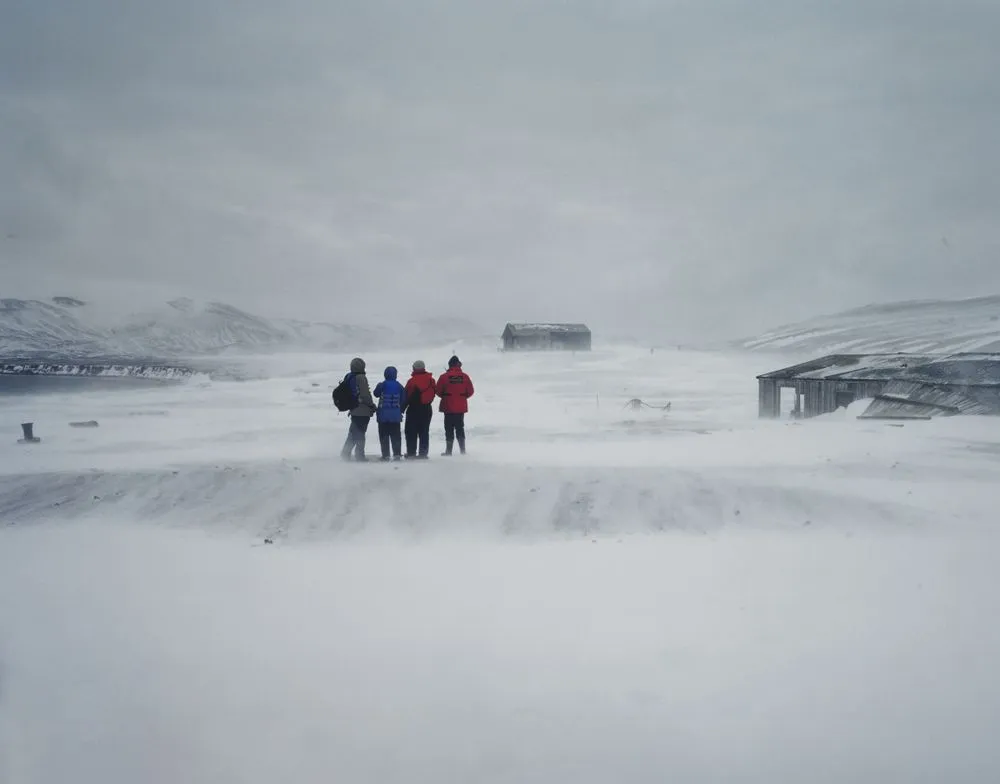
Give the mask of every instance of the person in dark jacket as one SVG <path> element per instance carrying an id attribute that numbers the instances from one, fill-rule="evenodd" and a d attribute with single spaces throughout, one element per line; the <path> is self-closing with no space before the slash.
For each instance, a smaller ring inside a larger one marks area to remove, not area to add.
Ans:
<path id="1" fill-rule="evenodd" d="M 468 410 L 468 399 L 472 397 L 475 390 L 470 377 L 462 369 L 461 362 L 457 356 L 452 356 L 448 363 L 449 369 L 440 376 L 435 386 L 436 395 L 441 398 L 440 410 L 444 415 L 444 423 L 446 442 L 446 449 L 442 456 L 452 455 L 454 441 L 457 440 L 461 454 L 466 454 L 466 438 L 464 426 L 464 417 Z"/>
<path id="2" fill-rule="evenodd" d="M 356 406 L 350 410 L 350 418 L 351 422 L 346 440 L 342 449 L 341 456 L 343 460 L 351 460 L 352 450 L 354 454 L 354 459 L 360 462 L 368 461 L 365 455 L 366 433 L 370 420 L 376 409 L 365 370 L 366 366 L 364 360 L 360 358 L 353 358 L 350 364 L 350 371 L 345 377 L 353 393 L 357 402 Z"/>
<path id="3" fill-rule="evenodd" d="M 384 370 L 384 381 L 379 382 L 373 391 L 373 396 L 379 400 L 376 414 L 382 459 L 387 462 L 390 458 L 390 444 L 395 460 L 401 460 L 401 424 L 403 416 L 404 399 L 404 387 L 397 379 L 397 368 L 390 366 Z"/>
<path id="4" fill-rule="evenodd" d="M 404 394 L 406 453 L 407 458 L 427 459 L 429 451 L 429 432 L 433 411 L 432 405 L 435 398 L 435 384 L 433 376 L 427 372 L 424 361 L 418 360 L 412 364 L 412 374 L 405 387 Z"/>

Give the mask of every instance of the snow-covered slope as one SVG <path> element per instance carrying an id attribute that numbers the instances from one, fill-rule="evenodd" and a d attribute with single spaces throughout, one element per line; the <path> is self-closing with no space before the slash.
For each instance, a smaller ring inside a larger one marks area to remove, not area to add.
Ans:
<path id="1" fill-rule="evenodd" d="M 33 300 L 9 299 L 0 299 L 0 356 L 27 356 L 39 354 L 51 354 L 55 356 L 90 356 L 100 353 L 105 346 L 107 337 L 102 331 L 88 327 L 79 317 L 76 307 Z"/>
<path id="2" fill-rule="evenodd" d="M 160 307 L 129 314 L 122 323 L 111 327 L 107 333 L 110 344 L 116 350 L 127 355 L 177 356 L 210 354 L 232 348 L 255 348 L 278 344 L 288 339 L 287 333 L 269 321 L 231 306 L 217 302 L 197 303 L 189 299 L 183 298 L 173 300 Z"/>
<path id="3" fill-rule="evenodd" d="M 329 392 L 351 354 L 279 357 L 269 378 L 240 383 L 214 381 L 6 399 L 0 407 L 0 781 L 46 784 L 317 781 L 380 782 L 775 782 L 994 781 L 1000 779 L 996 732 L 1000 711 L 996 496 L 1000 419 L 970 417 L 890 426 L 838 414 L 795 423 L 757 420 L 755 380 L 762 355 L 649 351 L 639 348 L 570 355 L 461 351 L 477 387 L 468 419 L 469 456 L 440 459 L 441 418 L 435 413 L 431 461 L 345 465 L 337 457 L 347 420 L 332 409 Z M 401 349 L 365 355 L 373 372 L 409 354 Z M 34 421 L 39 444 L 16 445 L 21 421 Z M 635 396 L 672 410 L 625 409 Z M 67 422 L 92 419 L 99 428 L 70 428 Z M 448 356 L 424 357 L 436 373 Z"/>
<path id="4" fill-rule="evenodd" d="M 1000 351 L 1000 295 L 972 299 L 912 301 L 868 306 L 777 328 L 755 338 L 740 341 L 739 346 L 747 349 L 817 354 L 871 352 L 925 352 Z"/>
<path id="5" fill-rule="evenodd" d="M 99 357 L 126 358 L 185 358 L 237 352 L 256 352 L 280 350 L 359 351 L 387 345 L 419 345 L 436 344 L 479 334 L 483 330 L 463 320 L 400 322 L 393 329 L 279 318 L 266 318 L 223 303 L 203 302 L 182 298 L 122 314 L 68 297 L 54 297 L 52 301 L 0 299 L 0 358 L 85 359 Z"/>
<path id="6" fill-rule="evenodd" d="M 272 322 L 224 304 L 212 302 L 199 304 L 187 299 L 180 299 L 145 309 L 123 313 L 106 311 L 94 305 L 59 297 L 50 302 L 35 300 L 3 300 L 0 312 L 0 357 L 30 357 L 41 356 L 51 359 L 178 357 L 212 354 L 233 348 L 258 349 L 281 345 L 292 340 L 293 335 Z"/>

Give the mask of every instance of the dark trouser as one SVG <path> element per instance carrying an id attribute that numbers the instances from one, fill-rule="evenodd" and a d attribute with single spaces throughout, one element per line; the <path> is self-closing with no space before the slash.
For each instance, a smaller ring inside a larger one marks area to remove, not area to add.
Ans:
<path id="1" fill-rule="evenodd" d="M 347 438 L 342 449 L 341 456 L 345 459 L 349 459 L 353 448 L 357 459 L 363 459 L 365 456 L 366 433 L 371 417 L 367 416 L 352 416 Z"/>
<path id="2" fill-rule="evenodd" d="M 390 443 L 392 448 L 392 454 L 398 457 L 401 455 L 401 425 L 397 422 L 392 423 L 384 422 L 378 422 L 378 431 L 382 457 L 387 459 L 390 455 Z"/>
<path id="3" fill-rule="evenodd" d="M 407 407 L 405 426 L 406 448 L 406 454 L 411 457 L 418 456 L 417 446 L 419 440 L 419 456 L 427 456 L 429 451 L 429 432 L 433 411 L 432 404 L 418 404 Z"/>
<path id="4" fill-rule="evenodd" d="M 444 413 L 444 422 L 446 442 L 446 453 L 451 454 L 454 440 L 458 441 L 460 452 L 465 453 L 465 444 L 464 413 Z"/>

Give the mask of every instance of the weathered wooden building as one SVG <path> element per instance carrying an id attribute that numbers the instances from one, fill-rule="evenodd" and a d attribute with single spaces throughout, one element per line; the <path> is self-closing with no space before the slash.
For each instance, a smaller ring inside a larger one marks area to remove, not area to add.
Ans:
<path id="1" fill-rule="evenodd" d="M 592 335 L 590 329 L 584 324 L 550 323 L 508 323 L 502 334 L 504 351 L 553 350 L 590 351 L 592 346 Z"/>
<path id="2" fill-rule="evenodd" d="M 864 418 L 928 418 L 934 416 L 962 414 L 1000 415 L 1000 354 L 966 353 L 943 355 L 895 354 L 841 354 L 831 355 L 758 376 L 759 394 L 759 413 L 761 417 L 776 418 L 782 416 L 782 390 L 788 390 L 792 396 L 791 416 L 806 418 L 832 412 L 858 400 L 871 399 L 873 403 L 860 415 Z"/>

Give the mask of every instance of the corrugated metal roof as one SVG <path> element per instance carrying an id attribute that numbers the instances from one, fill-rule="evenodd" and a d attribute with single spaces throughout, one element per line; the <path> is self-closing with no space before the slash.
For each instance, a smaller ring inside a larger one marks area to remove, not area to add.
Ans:
<path id="1" fill-rule="evenodd" d="M 942 384 L 963 385 L 1000 386 L 1000 353 L 963 353 L 944 355 L 897 354 L 845 354 L 831 355 L 758 376 L 759 379 L 787 380 L 825 380 L 870 381 L 910 380 Z"/>
<path id="2" fill-rule="evenodd" d="M 934 384 L 917 381 L 890 381 L 861 418 L 893 410 L 935 409 L 931 415 L 1000 415 L 1000 387 L 981 385 L 966 386 L 945 383 Z"/>
<path id="3" fill-rule="evenodd" d="M 573 323 L 508 323 L 505 328 L 505 332 L 509 330 L 513 335 L 529 335 L 543 333 L 562 333 L 589 334 L 590 330 L 585 324 Z"/>
<path id="4" fill-rule="evenodd" d="M 873 400 L 872 404 L 857 418 L 862 419 L 903 419 L 926 420 L 939 416 L 952 416 L 954 412 L 928 404 L 921 403 L 884 397 L 880 397 Z"/>

